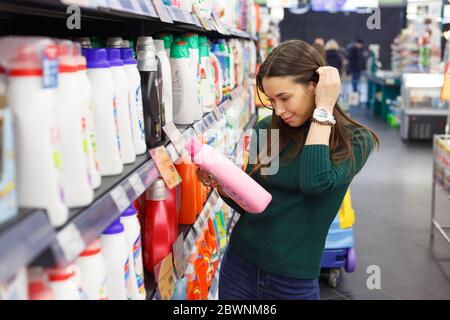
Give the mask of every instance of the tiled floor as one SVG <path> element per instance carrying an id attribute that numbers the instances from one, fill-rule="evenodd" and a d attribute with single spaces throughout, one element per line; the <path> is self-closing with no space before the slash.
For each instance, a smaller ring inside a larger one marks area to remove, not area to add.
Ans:
<path id="1" fill-rule="evenodd" d="M 375 300 L 382 299 L 450 299 L 450 245 L 445 242 L 440 235 L 436 235 L 434 242 L 430 242 L 430 219 L 432 168 L 432 143 L 404 143 L 397 132 L 367 111 L 364 107 L 351 109 L 352 116 L 371 127 L 379 136 L 381 141 L 380 150 L 371 157 L 362 172 L 355 179 L 351 187 L 352 202 L 356 213 L 355 238 L 355 245 L 357 256 L 357 270 L 353 273 L 344 273 L 337 289 L 329 289 L 325 283 L 321 283 L 321 299 L 341 300 L 346 299 L 354 300 L 365 299 Z M 445 193 L 438 191 L 438 200 L 439 218 L 450 227 L 450 202 Z M 379 266 L 381 275 L 381 289 L 368 290 L 367 281 L 370 275 L 366 271 L 370 265 Z"/>

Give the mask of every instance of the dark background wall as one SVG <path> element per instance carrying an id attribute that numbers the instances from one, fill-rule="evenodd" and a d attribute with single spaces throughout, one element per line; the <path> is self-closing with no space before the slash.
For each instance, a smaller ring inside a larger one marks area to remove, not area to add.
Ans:
<path id="1" fill-rule="evenodd" d="M 331 38 L 336 39 L 341 46 L 345 46 L 360 36 L 364 41 L 365 50 L 369 44 L 380 44 L 380 60 L 383 65 L 382 69 L 391 69 L 391 54 L 390 45 L 395 37 L 406 24 L 406 7 L 386 7 L 381 9 L 381 30 L 369 30 L 367 27 L 367 20 L 371 14 L 345 13 L 310 12 L 300 15 L 295 15 L 285 9 L 285 17 L 280 25 L 282 41 L 294 39 L 300 39 L 312 43 L 316 37 L 322 37 L 326 41 Z"/>

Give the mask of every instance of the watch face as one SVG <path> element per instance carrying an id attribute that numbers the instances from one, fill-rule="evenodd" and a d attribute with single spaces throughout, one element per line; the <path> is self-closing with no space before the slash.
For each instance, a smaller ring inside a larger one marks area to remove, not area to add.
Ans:
<path id="1" fill-rule="evenodd" d="M 327 118 L 327 111 L 323 109 L 318 109 L 320 110 L 316 110 L 318 111 L 317 115 L 322 118 Z"/>

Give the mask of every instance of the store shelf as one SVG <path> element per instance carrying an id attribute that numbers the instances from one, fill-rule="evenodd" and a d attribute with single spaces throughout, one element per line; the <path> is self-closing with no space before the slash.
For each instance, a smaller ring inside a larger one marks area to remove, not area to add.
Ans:
<path id="1" fill-rule="evenodd" d="M 406 109 L 402 111 L 407 115 L 419 115 L 438 116 L 445 116 L 449 115 L 449 111 L 444 109 L 434 109 L 430 108 L 426 109 L 416 109 L 412 108 L 410 109 Z"/>
<path id="2" fill-rule="evenodd" d="M 44 266 L 66 266 L 72 261 L 91 243 L 96 240 L 107 227 L 160 176 L 148 153 L 138 157 L 134 164 L 126 165 L 121 175 L 112 177 L 103 178 L 101 188 L 95 192 L 95 200 L 89 206 L 70 211 L 70 217 L 68 223 L 56 231 L 55 241 L 51 243 L 50 247 L 37 258 L 34 264 Z M 197 136 L 211 128 L 225 113 L 231 106 L 228 99 L 211 112 L 204 115 L 202 120 L 183 130 L 182 135 L 187 138 L 193 135 Z M 172 160 L 178 159 L 178 155 L 174 146 L 171 142 L 167 142 L 165 146 Z M 231 94 L 231 99 L 243 93 L 243 87 L 238 87 Z"/>
<path id="3" fill-rule="evenodd" d="M 24 209 L 19 211 L 18 216 L 8 221 L 0 226 L 0 282 L 4 281 L 16 273 L 18 269 L 32 262 L 44 249 L 48 247 L 51 242 L 55 240 L 55 233 L 49 223 L 46 213 L 42 210 L 26 210 Z"/>
<path id="4" fill-rule="evenodd" d="M 170 22 L 162 22 L 152 1 L 132 1 L 140 6 L 134 7 L 131 1 L 122 1 L 126 6 L 122 8 L 115 8 L 80 5 L 82 30 L 69 30 L 66 26 L 66 21 L 71 13 L 67 13 L 68 3 L 77 1 L 65 1 L 67 5 L 59 0 L 6 0 L 0 2 L 0 19 L 20 22 L 22 33 L 39 34 L 42 29 L 47 35 L 76 36 L 95 34 L 99 36 L 109 34 L 133 34 L 138 36 L 148 31 L 157 32 L 164 30 L 179 32 L 198 32 L 214 37 L 231 37 L 247 39 L 256 39 L 244 31 L 232 30 L 212 18 L 200 20 L 196 15 L 173 7 L 163 6 L 163 10 L 167 10 L 167 14 L 174 21 Z M 50 19 L 35 21 L 27 24 L 27 18 L 45 17 Z M 58 30 L 53 30 L 56 26 Z"/>

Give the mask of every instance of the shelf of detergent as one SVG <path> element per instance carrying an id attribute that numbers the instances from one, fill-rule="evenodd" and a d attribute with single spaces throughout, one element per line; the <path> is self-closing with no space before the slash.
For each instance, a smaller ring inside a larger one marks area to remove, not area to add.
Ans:
<path id="1" fill-rule="evenodd" d="M 8 83 L 6 94 L 8 106 L 1 110 L 5 120 L 12 119 L 11 113 L 16 117 L 16 161 L 10 158 L 11 150 L 4 152 L 8 179 L 18 179 L 5 182 L 7 186 L 16 186 L 3 194 L 0 202 L 2 209 L 0 218 L 9 225 L 0 227 L 0 277 L 6 277 L 20 266 L 30 263 L 41 251 L 41 246 L 51 244 L 50 259 L 43 259 L 62 265 L 74 258 L 90 243 L 140 194 L 158 177 L 158 172 L 146 149 L 165 144 L 173 161 L 176 157 L 175 147 L 165 139 L 161 128 L 164 124 L 162 115 L 168 111 L 161 106 L 173 98 L 173 120 L 175 120 L 177 104 L 196 102 L 183 95 L 197 95 L 193 89 L 179 88 L 182 95 L 177 101 L 176 94 L 165 96 L 164 83 L 164 76 L 172 73 L 163 71 L 154 52 L 153 39 L 146 37 L 139 42 L 138 60 L 141 71 L 136 66 L 136 61 L 130 57 L 131 49 L 86 49 L 87 65 L 80 53 L 80 47 L 69 41 L 55 42 L 49 38 L 0 38 L 3 49 L 0 59 L 4 71 L 0 80 Z M 197 120 L 193 118 L 190 104 L 178 124 L 190 126 L 183 134 L 198 135 L 212 127 L 231 105 L 229 101 L 244 95 L 243 81 L 237 81 L 231 94 L 221 94 L 219 107 L 205 107 Z M 170 61 L 175 65 L 183 60 L 181 73 L 190 70 L 188 48 L 173 47 L 184 54 Z M 128 83 L 145 92 L 131 100 Z M 42 208 L 42 210 L 22 210 L 18 217 L 15 204 L 17 198 L 21 208 Z M 155 41 L 161 58 L 166 49 L 163 43 Z M 195 88 L 196 78 L 185 77 L 178 82 L 185 83 L 187 78 Z M 8 142 L 13 134 L 11 129 L 3 135 Z M 54 241 L 50 241 L 53 231 L 53 227 L 59 228 Z M 135 109 L 141 99 L 143 107 L 142 112 Z M 224 93 L 224 87 L 214 87 L 216 92 Z M 92 156 L 95 145 L 97 157 Z M 139 121 L 137 113 L 145 118 Z M 124 59 L 131 62 L 124 65 Z M 46 220 L 45 214 L 49 217 L 50 223 Z M 11 173 L 17 172 L 17 178 Z"/>
<path id="2" fill-rule="evenodd" d="M 206 1 L 198 1 L 198 4 L 188 0 L 176 1 L 172 4 L 171 1 L 167 1 L 155 0 L 151 1 L 141 0 L 130 1 L 126 0 L 95 0 L 87 1 L 65 0 L 46 0 L 42 1 L 20 0 L 7 0 L 0 3 L 0 11 L 7 12 L 25 14 L 68 18 L 67 8 L 72 4 L 79 6 L 82 19 L 92 19 L 102 21 L 109 20 L 113 21 L 116 19 L 120 21 L 127 19 L 143 21 L 159 22 L 167 26 L 181 24 L 186 27 L 180 29 L 190 29 L 194 31 L 205 33 L 211 33 L 216 32 L 220 35 L 228 37 L 236 37 L 246 39 L 257 40 L 256 35 L 251 35 L 244 31 L 236 29 L 222 22 L 206 4 Z"/>

